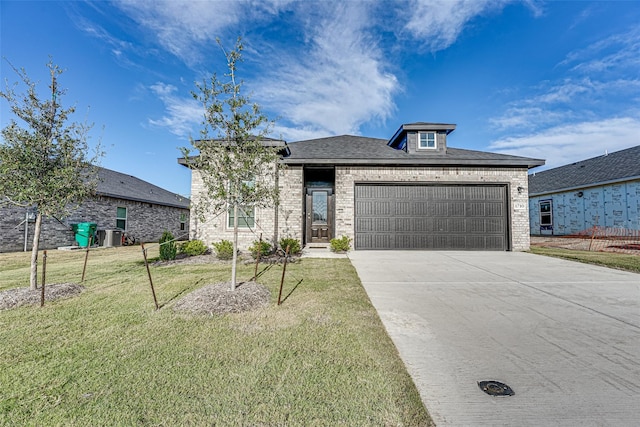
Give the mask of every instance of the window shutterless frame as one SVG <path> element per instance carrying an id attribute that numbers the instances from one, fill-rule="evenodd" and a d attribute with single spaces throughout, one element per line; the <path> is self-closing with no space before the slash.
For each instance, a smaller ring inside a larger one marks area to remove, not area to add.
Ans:
<path id="1" fill-rule="evenodd" d="M 116 227 L 123 230 L 126 230 L 127 218 L 127 208 L 125 207 L 117 207 L 116 222 Z"/>
<path id="2" fill-rule="evenodd" d="M 539 202 L 540 222 L 540 226 L 552 226 L 553 224 L 552 204 L 552 200 L 543 200 Z"/>
<path id="3" fill-rule="evenodd" d="M 255 207 L 238 206 L 238 228 L 240 229 L 253 228 L 255 225 Z M 233 228 L 234 224 L 234 210 L 231 205 L 228 210 L 228 220 L 227 224 L 229 228 Z"/>
<path id="4" fill-rule="evenodd" d="M 436 132 L 418 132 L 418 149 L 437 149 L 436 142 Z"/>

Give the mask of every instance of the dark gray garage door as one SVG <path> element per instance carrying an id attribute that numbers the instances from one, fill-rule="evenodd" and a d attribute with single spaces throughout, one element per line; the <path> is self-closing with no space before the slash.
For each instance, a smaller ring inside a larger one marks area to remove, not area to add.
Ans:
<path id="1" fill-rule="evenodd" d="M 505 185 L 403 185 L 357 184 L 355 190 L 356 249 L 400 249 L 469 250 L 508 250 L 508 222 L 507 193 Z"/>

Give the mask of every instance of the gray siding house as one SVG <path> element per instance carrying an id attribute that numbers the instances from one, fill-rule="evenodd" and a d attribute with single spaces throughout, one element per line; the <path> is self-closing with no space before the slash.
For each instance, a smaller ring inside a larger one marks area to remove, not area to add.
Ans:
<path id="1" fill-rule="evenodd" d="M 279 172 L 278 183 L 281 197 L 279 207 L 264 209 L 253 209 L 241 220 L 240 247 L 245 249 L 262 234 L 263 238 L 275 242 L 284 237 L 296 238 L 306 245 L 324 245 L 335 237 L 348 236 L 356 250 L 389 249 L 522 250 L 529 249 L 529 225 L 527 175 L 529 169 L 544 164 L 543 160 L 447 147 L 447 136 L 455 129 L 455 125 L 435 123 L 403 124 L 389 140 L 347 135 L 287 143 L 280 160 L 286 167 Z M 191 235 L 209 244 L 224 239 L 231 240 L 233 218 L 227 213 L 213 213 L 201 224 L 195 214 L 191 216 Z M 192 170 L 192 199 L 196 199 L 203 190 L 200 171 Z"/>
<path id="2" fill-rule="evenodd" d="M 71 246 L 75 244 L 75 235 L 70 225 L 81 222 L 96 222 L 98 230 L 113 229 L 125 230 L 139 241 L 158 241 L 164 230 L 170 230 L 174 236 L 187 237 L 189 232 L 190 200 L 132 176 L 100 167 L 97 174 L 99 180 L 95 196 L 85 201 L 66 218 L 43 218 L 43 222 L 39 248 L 48 249 L 64 246 Z M 24 250 L 25 240 L 25 226 L 27 226 L 27 251 L 32 247 L 34 223 L 26 221 L 30 209 L 4 205 L 0 207 L 0 252 L 20 251 Z"/>
<path id="3" fill-rule="evenodd" d="M 610 234 L 618 234 L 622 229 L 640 231 L 640 145 L 631 148 L 611 153 L 530 175 L 529 180 L 529 196 L 530 226 L 532 235 L 574 235 L 598 227 L 609 229 Z"/>

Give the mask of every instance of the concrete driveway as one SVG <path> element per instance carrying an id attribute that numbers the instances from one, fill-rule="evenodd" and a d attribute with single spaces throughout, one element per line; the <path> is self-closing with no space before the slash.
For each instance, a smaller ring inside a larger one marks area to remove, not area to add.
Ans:
<path id="1" fill-rule="evenodd" d="M 640 275 L 584 264 L 525 253 L 502 252 L 356 251 L 349 254 L 367 292 L 415 382 L 424 403 L 437 425 L 466 426 L 498 425 L 521 426 L 640 426 Z M 514 396 L 492 397 L 480 390 L 477 381 L 493 380 L 505 383 L 515 391 Z"/>

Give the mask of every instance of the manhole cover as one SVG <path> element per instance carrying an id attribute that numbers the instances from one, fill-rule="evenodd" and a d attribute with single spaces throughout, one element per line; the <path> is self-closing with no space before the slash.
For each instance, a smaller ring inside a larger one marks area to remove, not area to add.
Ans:
<path id="1" fill-rule="evenodd" d="M 479 381 L 478 385 L 482 391 L 492 396 L 511 396 L 515 394 L 513 390 L 507 385 L 503 383 L 496 381 Z"/>

